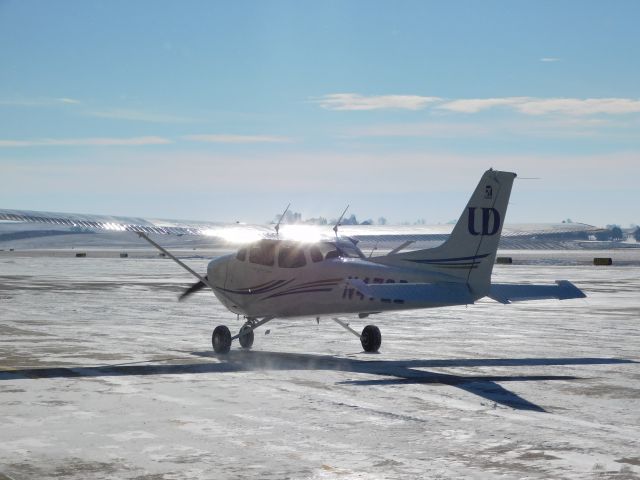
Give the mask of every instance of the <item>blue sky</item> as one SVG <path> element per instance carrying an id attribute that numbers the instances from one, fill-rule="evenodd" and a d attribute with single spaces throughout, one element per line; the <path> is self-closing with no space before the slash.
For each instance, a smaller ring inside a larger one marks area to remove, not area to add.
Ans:
<path id="1" fill-rule="evenodd" d="M 306 216 L 337 217 L 347 203 L 360 218 L 384 216 L 396 222 L 424 219 L 428 223 L 448 222 L 458 216 L 482 172 L 490 167 L 514 171 L 523 179 L 516 182 L 507 222 L 554 222 L 568 218 L 593 224 L 640 222 L 637 200 L 640 189 L 640 3 L 633 1 L 601 2 L 575 1 L 392 2 L 358 1 L 101 2 L 57 1 L 0 1 L 0 208 L 9 208 L 230 221 L 265 222 L 289 203 Z"/>

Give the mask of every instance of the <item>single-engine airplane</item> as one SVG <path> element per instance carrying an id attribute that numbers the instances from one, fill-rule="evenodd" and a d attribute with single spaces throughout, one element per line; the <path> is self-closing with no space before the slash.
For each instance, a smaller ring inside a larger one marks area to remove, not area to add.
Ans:
<path id="1" fill-rule="evenodd" d="M 135 232 L 196 277 L 197 281 L 179 297 L 183 299 L 202 289 L 210 289 L 228 310 L 247 319 L 233 337 L 227 325 L 216 326 L 212 334 L 212 345 L 215 352 L 221 354 L 229 352 L 233 340 L 238 340 L 242 348 L 249 349 L 253 345 L 255 329 L 275 318 L 328 316 L 359 338 L 365 352 L 377 352 L 381 344 L 381 333 L 376 325 L 366 325 L 360 334 L 336 316 L 356 314 L 361 318 L 386 311 L 472 304 L 485 296 L 505 304 L 522 300 L 584 298 L 585 294 L 568 280 L 556 281 L 556 285 L 500 284 L 492 283 L 491 275 L 515 174 L 491 169 L 484 173 L 449 237 L 443 244 L 434 248 L 402 252 L 408 244 L 402 244 L 386 255 L 365 257 L 354 238 L 338 236 L 338 223 L 334 229 L 336 235 L 319 241 L 303 241 L 279 238 L 277 224 L 275 238 L 263 238 L 243 246 L 235 253 L 214 258 L 208 265 L 206 274 L 202 276 L 148 236 L 152 233 L 179 233 L 183 230 L 159 229 L 141 225 L 139 219 L 119 218 L 111 222 L 95 221 L 77 215 L 9 210 L 0 210 L 0 219 L 18 221 L 55 223 L 101 229 Z"/>

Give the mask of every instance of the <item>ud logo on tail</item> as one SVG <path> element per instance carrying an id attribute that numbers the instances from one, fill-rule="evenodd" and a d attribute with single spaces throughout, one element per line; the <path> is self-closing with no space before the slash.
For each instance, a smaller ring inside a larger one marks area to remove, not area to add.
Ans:
<path id="1" fill-rule="evenodd" d="M 476 207 L 468 207 L 468 230 L 470 234 L 475 236 L 480 235 L 484 235 L 491 236 L 497 233 L 501 224 L 501 218 L 499 212 L 494 208 L 482 207 L 482 228 L 480 232 L 476 228 Z"/>

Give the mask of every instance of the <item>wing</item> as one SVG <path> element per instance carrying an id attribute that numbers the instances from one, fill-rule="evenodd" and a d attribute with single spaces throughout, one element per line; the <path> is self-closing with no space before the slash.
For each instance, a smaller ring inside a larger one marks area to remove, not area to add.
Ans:
<path id="1" fill-rule="evenodd" d="M 272 225 L 263 225 L 201 221 L 157 219 L 118 216 L 0 209 L 0 220 L 39 223 L 106 231 L 169 235 L 196 235 L 216 238 L 227 243 L 236 244 L 248 243 L 263 238 L 275 238 L 276 235 Z M 420 243 L 422 248 L 438 245 L 446 240 L 451 232 L 453 225 L 342 225 L 339 230 L 340 235 L 348 237 L 359 243 L 362 248 L 370 248 L 393 249 L 402 244 Z M 590 234 L 601 230 L 599 228 L 577 223 L 565 224 L 533 224 L 504 226 L 502 236 L 515 239 L 554 238 L 561 234 Z M 315 241 L 334 238 L 334 234 L 330 225 L 316 225 L 297 224 L 280 226 L 280 238 L 304 241 Z"/>
<path id="2" fill-rule="evenodd" d="M 136 217 L 113 216 L 67 213 L 0 209 L 0 220 L 46 224 L 81 228 L 100 231 L 125 232 L 166 235 L 194 235 L 212 237 L 232 243 L 246 243 L 273 235 L 273 231 L 267 226 L 240 224 L 229 224 L 213 222 L 176 220 L 149 219 Z"/>
<path id="3" fill-rule="evenodd" d="M 585 294 L 571 282 L 564 280 L 556 281 L 556 285 L 500 284 L 492 284 L 489 297 L 501 303 L 507 304 L 513 302 L 532 300 L 553 299 L 564 300 L 578 298 L 586 298 Z"/>

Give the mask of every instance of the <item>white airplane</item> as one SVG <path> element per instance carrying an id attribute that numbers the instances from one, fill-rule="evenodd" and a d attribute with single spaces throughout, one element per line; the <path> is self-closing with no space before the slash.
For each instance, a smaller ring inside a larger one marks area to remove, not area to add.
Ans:
<path id="1" fill-rule="evenodd" d="M 204 288 L 210 289 L 228 310 L 247 319 L 238 333 L 233 336 L 226 325 L 217 326 L 212 333 L 212 347 L 219 355 L 229 352 L 233 340 L 238 340 L 242 348 L 252 348 L 255 329 L 275 318 L 328 316 L 359 338 L 365 352 L 377 352 L 381 344 L 381 333 L 376 325 L 366 325 L 360 334 L 337 316 L 356 314 L 362 319 L 372 314 L 395 310 L 416 309 L 472 304 L 485 296 L 505 304 L 522 300 L 584 298 L 585 294 L 569 281 L 556 281 L 556 285 L 497 284 L 490 281 L 515 173 L 490 170 L 485 172 L 448 239 L 441 245 L 434 248 L 402 252 L 409 242 L 404 243 L 386 255 L 365 257 L 352 237 L 338 237 L 338 223 L 334 228 L 335 236 L 315 241 L 278 238 L 279 223 L 276 227 L 276 238 L 263 238 L 241 247 L 236 253 L 215 258 L 208 265 L 206 275 L 199 274 L 149 237 L 149 233 L 178 233 L 191 230 L 176 226 L 162 227 L 168 231 L 142 225 L 140 219 L 114 218 L 109 222 L 93 220 L 70 214 L 0 210 L 0 219 L 22 221 L 80 225 L 92 228 L 135 232 L 192 274 L 198 280 L 181 295 L 181 300 Z"/>

